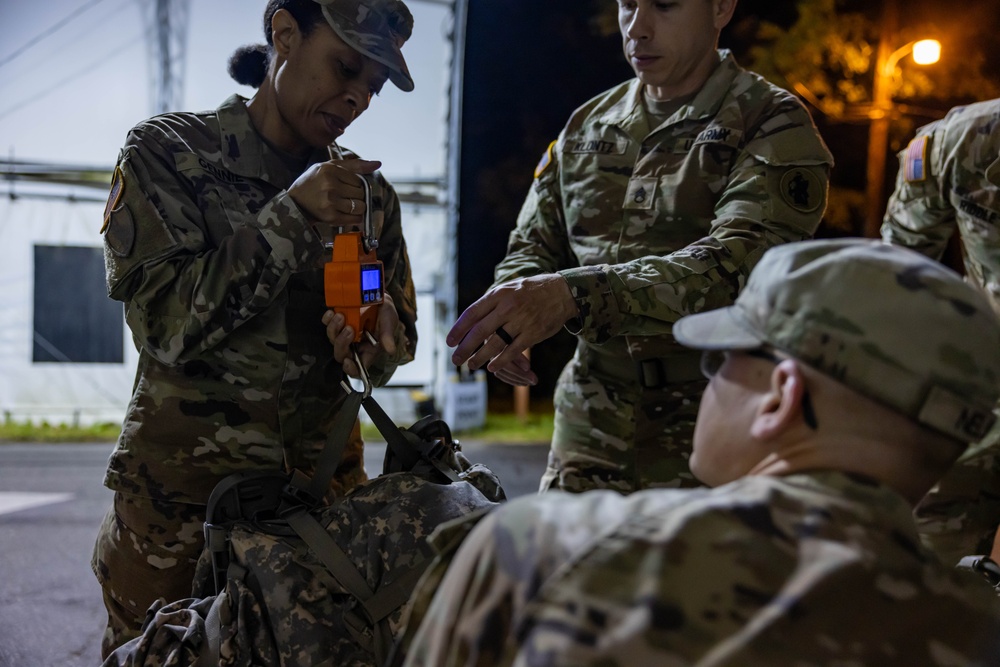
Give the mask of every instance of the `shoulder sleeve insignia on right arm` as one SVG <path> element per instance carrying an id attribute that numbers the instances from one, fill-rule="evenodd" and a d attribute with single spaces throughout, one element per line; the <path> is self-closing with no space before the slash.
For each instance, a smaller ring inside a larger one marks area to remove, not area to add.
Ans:
<path id="1" fill-rule="evenodd" d="M 549 145 L 535 169 L 534 174 L 535 179 L 539 178 L 553 162 L 553 152 L 557 141 L 552 141 Z"/>
<path id="2" fill-rule="evenodd" d="M 921 135 L 911 140 L 905 152 L 902 168 L 904 177 L 908 183 L 921 182 L 928 178 L 927 160 L 929 144 L 929 135 Z"/>

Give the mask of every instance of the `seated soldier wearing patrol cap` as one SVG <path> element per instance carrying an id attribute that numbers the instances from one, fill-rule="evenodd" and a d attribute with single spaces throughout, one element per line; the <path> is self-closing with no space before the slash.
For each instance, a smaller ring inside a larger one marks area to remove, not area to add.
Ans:
<path id="1" fill-rule="evenodd" d="M 793 243 L 768 250 L 733 306 L 681 318 L 673 330 L 680 343 L 703 350 L 703 371 L 710 379 L 698 412 L 691 468 L 711 488 L 646 490 L 624 497 L 612 491 L 520 498 L 490 513 L 472 528 L 469 521 L 446 524 L 433 537 L 443 552 L 420 586 L 401 652 L 407 665 L 823 665 L 995 665 L 1000 652 L 1000 601 L 980 577 L 945 565 L 921 546 L 911 509 L 961 453 L 991 425 L 991 408 L 1000 394 L 1000 324 L 983 295 L 952 271 L 912 251 L 872 241 L 855 239 Z"/>

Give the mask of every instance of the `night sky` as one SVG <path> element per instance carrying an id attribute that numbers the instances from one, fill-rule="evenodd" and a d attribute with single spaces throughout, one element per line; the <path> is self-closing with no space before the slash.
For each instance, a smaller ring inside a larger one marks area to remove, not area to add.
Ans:
<path id="1" fill-rule="evenodd" d="M 468 306 L 492 284 L 492 268 L 504 256 L 507 238 L 532 180 L 533 170 L 546 147 L 555 138 L 574 109 L 593 96 L 632 76 L 621 50 L 620 36 L 599 25 L 594 16 L 615 3 L 609 0 L 470 0 L 465 68 L 459 243 L 459 309 Z M 787 27 L 797 16 L 793 0 L 742 0 L 719 45 L 733 50 L 740 64 L 748 65 L 748 52 L 761 19 Z M 837 162 L 832 183 L 863 189 L 867 124 L 832 124 L 810 109 Z M 532 389 L 532 399 L 549 397 L 559 371 L 572 352 L 574 338 L 565 332 L 533 349 L 533 364 L 541 379 L 538 387 Z M 965 39 L 960 48 L 982 48 L 1000 82 L 1000 55 L 987 48 L 1000 26 L 996 0 L 973 0 L 962 6 L 971 21 L 973 7 L 981 6 L 987 25 L 975 26 L 983 41 Z M 928 0 L 906 0 L 900 3 L 903 28 L 909 23 L 934 26 L 944 25 L 934 13 L 949 13 L 943 2 Z M 879 2 L 850 0 L 838 2 L 838 10 L 881 13 Z M 506 386 L 491 379 L 490 396 L 510 394 Z M 896 162 L 890 155 L 887 182 L 894 178 Z M 822 226 L 819 235 L 833 235 L 840 232 Z M 935 102 L 942 115 L 949 105 Z M 943 57 L 958 60 L 946 47 Z M 918 126 L 934 118 L 913 119 Z"/>

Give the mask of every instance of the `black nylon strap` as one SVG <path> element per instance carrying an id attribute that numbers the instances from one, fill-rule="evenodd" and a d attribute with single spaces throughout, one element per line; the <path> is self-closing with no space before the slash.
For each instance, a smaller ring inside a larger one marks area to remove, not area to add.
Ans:
<path id="1" fill-rule="evenodd" d="M 323 563 L 332 576 L 361 604 L 372 597 L 373 593 L 351 560 L 316 519 L 304 508 L 289 514 L 285 517 L 289 524 L 310 549 Z"/>
<path id="2" fill-rule="evenodd" d="M 374 610 L 377 614 L 382 606 L 355 565 L 324 528 L 305 508 L 285 516 L 288 523 L 321 561 L 337 582 L 347 590 L 349 594 L 358 601 L 358 608 L 364 610 L 372 627 L 375 640 L 374 652 L 380 663 L 386 658 L 391 647 L 392 637 L 386 618 L 373 618 L 367 606 L 367 602 L 374 600 L 376 604 Z"/>
<path id="3" fill-rule="evenodd" d="M 422 446 L 424 442 L 415 433 L 412 437 L 419 442 L 415 443 L 406 437 L 373 398 L 369 396 L 362 401 L 364 408 L 396 457 L 400 460 L 402 470 L 408 471 L 413 470 L 417 463 L 422 459 L 428 462 L 451 482 L 459 482 L 460 478 L 457 472 L 443 462 L 439 456 L 429 455 L 427 446 Z"/>
<path id="4" fill-rule="evenodd" d="M 381 435 L 385 438 L 388 447 L 392 449 L 394 455 L 400 459 L 404 470 L 411 470 L 420 459 L 420 452 L 407 442 L 406 438 L 395 424 L 373 398 L 369 396 L 363 400 L 363 406 Z"/>
<path id="5" fill-rule="evenodd" d="M 425 570 L 426 558 L 422 558 L 414 564 L 403 574 L 386 584 L 367 601 L 363 605 L 368 617 L 376 621 L 380 621 L 388 616 L 408 601 L 420 578 Z"/>
<path id="6" fill-rule="evenodd" d="M 362 401 L 362 393 L 351 391 L 338 412 L 323 449 L 317 461 L 315 471 L 311 479 L 301 475 L 293 475 L 290 485 L 295 487 L 296 491 L 307 493 L 306 503 L 314 505 L 323 500 L 327 493 L 358 415 Z"/>

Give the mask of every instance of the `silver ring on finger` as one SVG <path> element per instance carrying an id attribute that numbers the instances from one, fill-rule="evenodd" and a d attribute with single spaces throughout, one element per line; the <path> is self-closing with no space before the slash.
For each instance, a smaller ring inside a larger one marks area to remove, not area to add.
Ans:
<path id="1" fill-rule="evenodd" d="M 351 198 L 350 200 L 351 204 L 350 214 L 354 214 L 356 207 L 356 203 L 355 199 Z"/>

